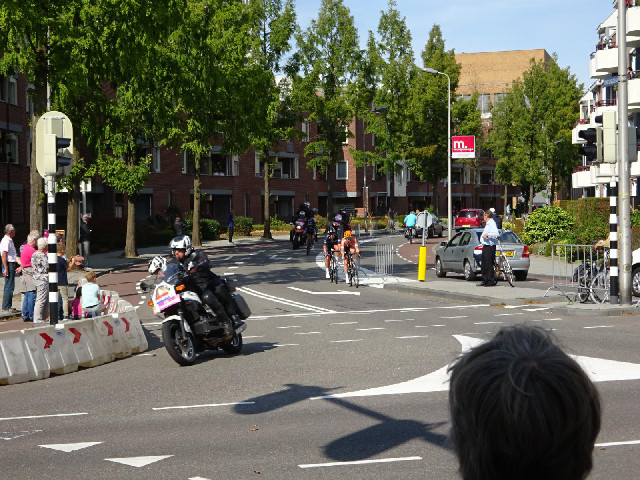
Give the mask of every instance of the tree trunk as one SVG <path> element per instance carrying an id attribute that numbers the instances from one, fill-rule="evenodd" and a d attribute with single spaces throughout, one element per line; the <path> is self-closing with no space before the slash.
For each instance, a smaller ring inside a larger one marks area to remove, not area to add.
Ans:
<path id="1" fill-rule="evenodd" d="M 135 258 L 138 256 L 136 248 L 135 229 L 135 202 L 136 198 L 135 196 L 127 195 L 127 218 L 126 237 L 124 253 L 124 258 Z"/>
<path id="2" fill-rule="evenodd" d="M 556 188 L 555 172 L 552 168 L 551 173 L 551 186 L 549 204 L 552 205 L 554 204 Z"/>
<path id="3" fill-rule="evenodd" d="M 201 188 L 200 169 L 200 152 L 195 155 L 194 168 L 195 168 L 194 181 L 194 195 L 193 218 L 193 223 L 192 244 L 196 247 L 202 247 L 199 221 L 200 219 L 200 192 Z"/>
<path id="4" fill-rule="evenodd" d="M 504 189 L 504 199 L 503 212 L 503 216 L 505 216 L 507 212 L 508 200 L 508 185 L 505 184 Z"/>
<path id="5" fill-rule="evenodd" d="M 74 184 L 72 189 L 68 193 L 69 197 L 67 209 L 67 220 L 65 242 L 66 240 L 66 254 L 68 258 L 70 258 L 78 254 L 78 222 L 80 217 L 79 210 L 79 203 L 80 193 L 78 184 Z"/>
<path id="6" fill-rule="evenodd" d="M 272 239 L 272 236 L 270 228 L 270 189 L 269 174 L 270 172 L 268 151 L 263 153 L 265 159 L 264 164 L 264 229 L 262 238 L 267 239 Z"/>
<path id="7" fill-rule="evenodd" d="M 534 188 L 534 186 L 533 181 L 529 186 L 529 190 L 528 209 L 528 214 L 532 213 L 533 209 Z"/>
<path id="8" fill-rule="evenodd" d="M 43 232 L 43 222 L 44 216 L 43 205 L 44 201 L 43 188 L 44 184 L 43 179 L 37 171 L 36 162 L 36 142 L 35 127 L 41 115 L 34 117 L 34 121 L 31 128 L 32 147 L 30 177 L 30 196 L 29 219 L 30 230 L 37 230 L 41 235 Z"/>

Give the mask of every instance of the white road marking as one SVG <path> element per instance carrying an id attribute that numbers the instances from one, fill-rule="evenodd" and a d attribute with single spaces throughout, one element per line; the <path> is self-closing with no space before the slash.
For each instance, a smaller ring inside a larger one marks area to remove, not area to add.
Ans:
<path id="1" fill-rule="evenodd" d="M 536 322 L 553 321 L 562 321 L 562 318 L 553 318 L 549 319 L 539 319 L 531 320 L 529 321 Z"/>
<path id="2" fill-rule="evenodd" d="M 303 469 L 310 468 L 317 468 L 339 466 L 363 465 L 366 464 L 383 463 L 409 461 L 422 460 L 422 457 L 414 456 L 416 457 L 401 457 L 380 459 L 364 460 L 352 461 L 338 462 L 334 462 L 319 464 L 302 464 L 298 466 Z"/>
<path id="3" fill-rule="evenodd" d="M 523 315 L 523 313 L 521 312 L 516 312 L 514 313 L 508 313 L 496 314 L 493 316 L 508 316 L 519 315 Z"/>
<path id="4" fill-rule="evenodd" d="M 280 326 L 275 328 L 282 329 L 297 328 L 301 328 L 301 326 L 297 326 L 294 325 L 290 326 Z"/>
<path id="5" fill-rule="evenodd" d="M 238 262 L 233 262 L 237 265 L 242 265 L 246 262 L 242 261 L 236 261 Z M 229 267 L 232 268 L 238 268 L 236 267 Z"/>
<path id="6" fill-rule="evenodd" d="M 536 308 L 524 308 L 523 310 L 531 312 L 541 311 L 546 310 L 548 310 L 552 307 L 540 307 Z"/>
<path id="7" fill-rule="evenodd" d="M 145 322 L 143 323 L 146 327 L 148 325 L 153 326 L 157 326 L 162 325 L 163 322 Z"/>
<path id="8" fill-rule="evenodd" d="M 447 325 L 442 324 L 434 324 L 430 326 L 435 327 L 443 327 Z"/>
<path id="9" fill-rule="evenodd" d="M 27 419 L 51 418 L 54 417 L 64 417 L 77 416 L 88 415 L 88 413 L 80 413 L 58 414 L 50 414 L 40 415 L 26 416 L 8 417 L 0 418 L 0 421 L 18 420 Z"/>
<path id="10" fill-rule="evenodd" d="M 360 323 L 355 321 L 353 322 L 342 322 L 332 323 L 329 325 L 345 325 L 356 324 Z"/>
<path id="11" fill-rule="evenodd" d="M 264 335 L 260 335 L 258 336 L 243 336 L 243 340 L 245 339 L 262 338 L 264 337 Z"/>
<path id="12" fill-rule="evenodd" d="M 147 296 L 142 295 L 139 297 L 143 300 L 146 300 Z"/>
<path id="13" fill-rule="evenodd" d="M 269 300 L 274 302 L 279 303 L 312 311 L 318 313 L 337 313 L 333 310 L 330 310 L 322 307 L 318 307 L 301 303 L 267 294 L 263 293 L 247 287 L 240 287 L 236 289 L 251 296 L 252 295 L 265 300 Z"/>
<path id="14" fill-rule="evenodd" d="M 236 266 L 229 266 L 228 269 L 237 269 L 240 267 Z"/>
<path id="15" fill-rule="evenodd" d="M 295 344 L 292 343 L 288 344 L 275 344 L 272 346 L 276 347 L 291 346 L 299 346 L 299 344 Z"/>
<path id="16" fill-rule="evenodd" d="M 290 289 L 313 295 L 354 295 L 359 296 L 360 292 L 340 290 L 334 291 L 319 292 L 315 292 L 295 287 L 287 287 Z"/>
<path id="17" fill-rule="evenodd" d="M 441 317 L 441 319 L 453 319 L 468 318 L 468 316 L 451 316 L 447 317 Z"/>
<path id="18" fill-rule="evenodd" d="M 271 260 L 272 260 L 276 259 L 278 255 L 274 255 L 268 258 L 270 259 Z"/>
<path id="19" fill-rule="evenodd" d="M 157 411 L 161 410 L 184 409 L 198 408 L 215 407 L 225 406 L 242 405 L 246 405 L 255 404 L 255 402 L 234 402 L 230 403 L 211 404 L 191 405 L 179 406 L 159 407 L 155 407 L 151 410 Z"/>
<path id="20" fill-rule="evenodd" d="M 32 430 L 30 431 L 8 432 L 0 432 L 0 440 L 11 440 L 29 435 L 36 433 L 42 432 L 44 430 Z"/>
<path id="21" fill-rule="evenodd" d="M 315 332 L 294 332 L 295 335 L 307 335 L 318 334 L 322 334 L 322 332 L 317 332 L 313 331 Z"/>
<path id="22" fill-rule="evenodd" d="M 394 337 L 397 339 L 405 339 L 422 338 L 426 338 L 429 336 L 427 335 L 416 335 L 414 336 L 404 336 Z"/>
<path id="23" fill-rule="evenodd" d="M 231 276 L 235 275 L 235 272 L 225 272 L 221 275 L 226 276 Z"/>
<path id="24" fill-rule="evenodd" d="M 172 457 L 174 455 L 165 455 L 161 456 L 146 456 L 136 457 L 114 458 L 107 458 L 104 460 L 112 462 L 118 463 L 139 468 L 164 459 Z"/>
<path id="25" fill-rule="evenodd" d="M 374 327 L 370 328 L 359 328 L 355 330 L 362 331 L 381 330 L 385 330 L 387 328 L 381 327 Z"/>
<path id="26" fill-rule="evenodd" d="M 635 445 L 640 444 L 640 440 L 632 440 L 634 441 L 618 442 L 613 442 L 599 443 L 594 445 L 594 447 L 603 447 L 616 446 L 631 445 Z"/>
<path id="27" fill-rule="evenodd" d="M 363 339 L 351 339 L 347 340 L 342 340 L 332 341 L 329 343 L 343 343 L 356 342 L 363 341 Z"/>
<path id="28" fill-rule="evenodd" d="M 396 320 L 385 320 L 385 322 L 398 322 L 411 321 L 415 321 L 415 319 L 398 319 Z"/>
<path id="29" fill-rule="evenodd" d="M 582 328 L 587 329 L 605 328 L 613 328 L 616 326 L 612 325 L 601 325 L 599 326 L 587 326 Z"/>
<path id="30" fill-rule="evenodd" d="M 74 451 L 79 450 L 93 446 L 103 443 L 104 442 L 84 442 L 82 443 L 77 443 L 57 444 L 39 445 L 39 447 L 51 449 L 61 451 L 68 453 Z"/>
<path id="31" fill-rule="evenodd" d="M 501 324 L 504 322 L 494 321 L 487 321 L 483 322 L 474 322 L 474 325 L 478 325 L 495 324 Z"/>

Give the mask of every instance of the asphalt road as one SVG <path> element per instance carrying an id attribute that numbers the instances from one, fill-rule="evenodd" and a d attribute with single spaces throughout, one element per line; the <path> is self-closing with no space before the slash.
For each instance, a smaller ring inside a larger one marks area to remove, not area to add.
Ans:
<path id="1" fill-rule="evenodd" d="M 217 352 L 205 353 L 193 367 L 180 367 L 171 360 L 160 341 L 160 325 L 135 287 L 146 274 L 141 266 L 99 278 L 100 285 L 116 290 L 138 308 L 138 313 L 148 332 L 149 352 L 101 366 L 30 383 L 1 387 L 0 432 L 2 459 L 0 478 L 23 479 L 41 478 L 240 479 L 258 478 L 291 479 L 361 478 L 458 479 L 456 461 L 447 444 L 448 418 L 445 367 L 466 347 L 488 338 L 502 325 L 526 322 L 553 329 L 567 351 L 584 363 L 598 382 L 604 405 L 603 427 L 597 443 L 621 443 L 595 447 L 593 479 L 636 479 L 640 470 L 638 406 L 640 402 L 639 379 L 640 360 L 637 316 L 598 318 L 560 317 L 543 305 L 527 305 L 511 308 L 448 302 L 385 291 L 376 275 L 372 243 L 364 243 L 362 287 L 329 284 L 314 255 L 290 250 L 287 242 L 210 251 L 216 273 L 234 276 L 253 312 L 244 335 L 244 350 L 236 357 Z M 396 273 L 416 269 L 397 258 Z M 384 239 L 399 245 L 403 239 Z"/>

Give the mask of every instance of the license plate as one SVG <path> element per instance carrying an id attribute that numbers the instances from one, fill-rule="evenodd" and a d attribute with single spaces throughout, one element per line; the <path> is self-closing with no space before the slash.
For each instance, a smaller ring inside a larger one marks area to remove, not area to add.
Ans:
<path id="1" fill-rule="evenodd" d="M 504 251 L 505 256 L 508 257 L 513 257 L 514 255 L 514 251 Z M 497 251 L 496 254 L 497 257 L 501 256 L 500 255 L 500 251 Z"/>
<path id="2" fill-rule="evenodd" d="M 469 228 L 472 226 L 469 224 L 465 224 L 463 225 L 462 226 L 462 227 Z"/>

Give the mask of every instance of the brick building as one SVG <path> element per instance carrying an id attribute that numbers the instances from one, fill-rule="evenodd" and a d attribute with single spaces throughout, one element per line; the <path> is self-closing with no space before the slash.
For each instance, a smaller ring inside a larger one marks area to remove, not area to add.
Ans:
<path id="1" fill-rule="evenodd" d="M 29 172 L 31 145 L 29 124 L 32 109 L 27 98 L 25 82 L 19 78 L 1 78 L 0 105 L 0 131 L 4 155 L 0 164 L 0 223 L 28 224 L 29 206 Z M 202 158 L 201 189 L 201 215 L 224 221 L 229 208 L 234 208 L 236 214 L 252 217 L 256 223 L 261 222 L 264 202 L 264 180 L 262 168 L 255 151 L 251 150 L 234 156 L 222 155 L 219 147 L 213 147 L 209 155 Z M 305 121 L 298 126 L 306 134 L 306 138 L 281 143 L 272 154 L 277 166 L 270 182 L 271 214 L 287 220 L 296 212 L 300 203 L 308 200 L 323 216 L 327 214 L 327 177 L 309 169 L 303 152 L 306 144 L 316 136 L 316 125 Z M 455 55 L 462 68 L 457 95 L 471 95 L 476 89 L 480 95 L 479 106 L 488 125 L 490 121 L 490 104 L 497 101 L 529 65 L 530 59 L 550 59 L 545 50 L 526 50 L 509 52 L 466 53 Z M 140 154 L 152 154 L 151 172 L 148 183 L 137 198 L 136 219 L 163 214 L 169 205 L 174 205 L 183 211 L 193 210 L 193 159 L 183 152 L 150 146 L 141 148 Z M 334 167 L 334 209 L 344 207 L 362 216 L 364 212 L 363 192 L 364 182 L 364 169 L 355 165 L 350 149 L 371 151 L 376 145 L 372 134 L 364 134 L 364 122 L 357 118 L 351 122 L 350 131 L 354 134 L 344 145 L 342 161 Z M 452 188 L 454 204 L 457 209 L 472 207 L 488 208 L 493 206 L 502 212 L 504 187 L 496 183 L 493 174 L 495 161 L 487 157 L 477 171 L 455 159 L 452 165 Z M 442 181 L 435 185 L 422 182 L 405 167 L 394 179 L 393 209 L 399 213 L 431 205 L 439 205 L 441 214 L 446 215 L 446 182 Z M 96 177 L 86 195 L 87 211 L 99 218 L 120 218 L 126 215 L 126 196 L 105 186 Z M 371 215 L 385 215 L 389 204 L 390 180 L 370 165 L 365 173 L 369 190 L 369 211 Z M 60 192 L 57 203 L 58 226 L 66 223 L 66 195 Z M 508 196 L 512 198 L 519 195 L 519 188 L 509 187 Z"/>

